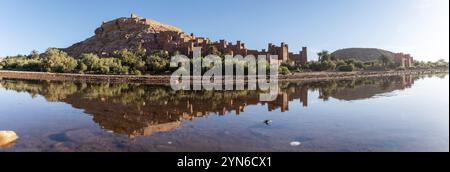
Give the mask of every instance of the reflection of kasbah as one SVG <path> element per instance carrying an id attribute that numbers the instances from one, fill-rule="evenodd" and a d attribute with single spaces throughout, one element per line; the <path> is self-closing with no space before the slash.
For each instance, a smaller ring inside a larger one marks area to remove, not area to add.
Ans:
<path id="1" fill-rule="evenodd" d="M 205 117 L 212 113 L 223 115 L 234 111 L 238 116 L 247 106 L 261 104 L 268 106 L 268 111 L 273 111 L 279 109 L 284 112 L 289 110 L 289 103 L 298 99 L 303 106 L 308 106 L 308 91 L 318 91 L 321 99 L 327 100 L 331 97 L 342 100 L 367 99 L 379 94 L 400 90 L 411 87 L 415 80 L 423 76 L 393 76 L 386 78 L 373 78 L 302 83 L 281 83 L 278 99 L 272 102 L 259 102 L 259 91 L 231 91 L 227 92 L 203 91 L 190 91 L 178 92 L 172 91 L 169 87 L 134 84 L 111 84 L 60 82 L 8 80 L 8 83 L 0 79 L 0 87 L 21 92 L 27 92 L 34 96 L 41 95 L 50 101 L 61 101 L 71 104 L 74 108 L 84 109 L 86 113 L 93 116 L 93 120 L 105 129 L 121 134 L 133 137 L 167 131 L 176 128 L 184 121 L 199 117 Z"/>

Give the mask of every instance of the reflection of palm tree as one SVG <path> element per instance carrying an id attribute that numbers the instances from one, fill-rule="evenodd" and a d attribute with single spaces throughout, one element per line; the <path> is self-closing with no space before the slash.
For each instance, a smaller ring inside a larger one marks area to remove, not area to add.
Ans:
<path id="1" fill-rule="evenodd" d="M 383 90 L 387 90 L 392 86 L 393 82 L 394 81 L 387 80 L 383 80 L 380 85 L 380 88 Z"/>
<path id="2" fill-rule="evenodd" d="M 328 51 L 324 50 L 318 53 L 317 54 L 319 58 L 319 61 L 326 61 L 330 60 L 330 55 Z"/>

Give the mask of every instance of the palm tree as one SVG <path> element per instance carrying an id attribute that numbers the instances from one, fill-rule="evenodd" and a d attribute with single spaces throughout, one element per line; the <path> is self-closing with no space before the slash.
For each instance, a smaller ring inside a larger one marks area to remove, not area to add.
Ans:
<path id="1" fill-rule="evenodd" d="M 39 52 L 35 50 L 33 50 L 30 54 L 29 58 L 30 57 L 32 59 L 38 59 L 39 57 Z"/>
<path id="2" fill-rule="evenodd" d="M 326 61 L 331 59 L 329 58 L 330 56 L 329 52 L 325 50 L 322 51 L 318 53 L 317 54 L 319 58 L 319 61 Z"/>

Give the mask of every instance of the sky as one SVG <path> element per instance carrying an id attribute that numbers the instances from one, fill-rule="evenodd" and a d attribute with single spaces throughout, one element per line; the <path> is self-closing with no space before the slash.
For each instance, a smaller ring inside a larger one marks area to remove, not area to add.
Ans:
<path id="1" fill-rule="evenodd" d="M 298 52 L 302 46 L 307 46 L 310 59 L 317 58 L 315 54 L 322 50 L 334 51 L 339 49 L 360 47 L 367 48 L 380 48 L 395 52 L 402 52 L 409 53 L 416 59 L 425 61 L 442 59 L 449 60 L 449 0 L 444 0 L 0 0 L 0 57 L 9 55 L 28 54 L 33 50 L 43 52 L 49 47 L 64 48 L 94 35 L 94 31 L 102 22 L 129 15 L 133 13 L 181 28 L 186 32 L 216 40 L 223 39 L 230 41 L 242 40 L 249 49 L 266 49 L 268 43 L 279 44 L 284 41 L 289 44 L 290 51 Z"/>

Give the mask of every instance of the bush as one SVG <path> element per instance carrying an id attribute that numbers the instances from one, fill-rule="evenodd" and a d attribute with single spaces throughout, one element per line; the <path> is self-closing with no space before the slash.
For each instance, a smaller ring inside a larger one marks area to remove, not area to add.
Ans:
<path id="1" fill-rule="evenodd" d="M 133 73 L 139 73 L 135 71 L 139 71 L 140 74 L 145 71 L 146 66 L 142 56 L 137 53 L 130 51 L 126 49 L 122 49 L 124 50 L 116 51 L 112 54 L 121 61 L 123 66 L 128 66 L 132 72 Z"/>
<path id="2" fill-rule="evenodd" d="M 0 64 L 0 69 L 12 70 L 27 71 L 40 71 L 41 69 L 41 61 L 38 59 L 30 59 L 26 57 L 22 56 L 18 56 L 14 57 L 9 57 L 3 60 Z"/>
<path id="3" fill-rule="evenodd" d="M 77 60 L 71 57 L 66 53 L 60 50 L 53 48 L 49 48 L 42 56 L 42 67 L 44 71 L 49 72 L 62 72 L 60 73 L 72 72 L 75 70 L 78 65 Z"/>
<path id="4" fill-rule="evenodd" d="M 336 62 L 337 69 L 339 66 L 343 66 L 349 64 L 344 61 L 340 61 L 342 60 Z"/>
<path id="5" fill-rule="evenodd" d="M 149 56 L 146 61 L 147 66 L 147 70 L 154 73 L 159 74 L 164 72 L 168 70 L 169 70 L 169 64 L 170 66 L 169 60 L 168 60 L 164 58 L 159 57 L 161 56 L 151 55 L 153 56 Z"/>
<path id="6" fill-rule="evenodd" d="M 347 65 L 342 65 L 337 67 L 337 71 L 345 72 L 349 72 L 354 71 L 355 68 L 353 64 L 345 64 Z"/>
<path id="7" fill-rule="evenodd" d="M 291 73 L 289 69 L 287 67 L 283 66 L 282 66 L 280 67 L 279 68 L 279 73 L 283 75 L 287 75 Z"/>
<path id="8" fill-rule="evenodd" d="M 142 72 L 138 70 L 135 69 L 131 71 L 131 74 L 134 75 L 142 75 Z"/>
<path id="9" fill-rule="evenodd" d="M 128 74 L 128 67 L 122 65 L 122 64 L 121 60 L 114 58 L 99 58 L 97 55 L 93 54 L 82 54 L 79 63 L 80 63 L 79 68 L 80 73 L 85 73 L 85 72 L 89 73 L 102 74 Z"/>
<path id="10" fill-rule="evenodd" d="M 83 71 L 95 71 L 95 66 L 98 66 L 100 60 L 98 56 L 94 54 L 82 54 L 80 57 L 79 63 L 83 65 L 81 65 L 80 64 L 79 69 Z M 87 69 L 83 70 L 81 69 L 85 68 Z"/>
<path id="11" fill-rule="evenodd" d="M 356 61 L 354 64 L 355 67 L 359 69 L 366 69 L 366 67 L 363 62 L 359 61 Z"/>
<path id="12" fill-rule="evenodd" d="M 321 62 L 315 61 L 314 62 L 310 62 L 309 67 L 311 70 L 316 71 L 320 71 L 335 70 L 336 66 L 336 64 L 332 61 L 325 61 Z"/>
<path id="13" fill-rule="evenodd" d="M 128 74 L 128 71 L 129 67 L 125 66 L 124 67 L 119 59 L 111 58 L 101 58 L 100 61 L 100 68 L 105 68 L 104 72 L 105 71 L 107 71 L 108 74 Z"/>
<path id="14" fill-rule="evenodd" d="M 87 71 L 88 67 L 86 64 L 80 62 L 78 63 L 79 67 L 78 65 L 79 73 L 85 73 Z"/>

